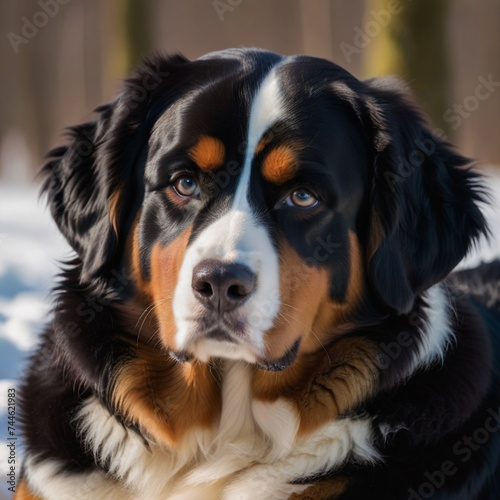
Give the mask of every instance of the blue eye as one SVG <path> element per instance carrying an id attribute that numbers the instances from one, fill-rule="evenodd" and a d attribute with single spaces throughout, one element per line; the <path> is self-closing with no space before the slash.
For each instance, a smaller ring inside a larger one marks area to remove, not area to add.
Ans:
<path id="1" fill-rule="evenodd" d="M 193 197 L 197 195 L 199 191 L 197 183 L 195 179 L 191 176 L 187 175 L 182 176 L 177 178 L 174 183 L 173 186 L 175 190 L 180 196 L 189 197 Z"/>
<path id="2" fill-rule="evenodd" d="M 302 208 L 310 208 L 314 206 L 319 203 L 318 199 L 309 191 L 303 187 L 292 192 L 283 202 L 290 206 L 294 206 Z"/>

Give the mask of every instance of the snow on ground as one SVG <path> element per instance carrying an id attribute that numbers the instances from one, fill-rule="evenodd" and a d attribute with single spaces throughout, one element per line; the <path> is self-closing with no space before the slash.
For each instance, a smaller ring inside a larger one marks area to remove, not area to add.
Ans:
<path id="1" fill-rule="evenodd" d="M 491 203 L 487 205 L 481 205 L 482 210 L 488 221 L 491 232 L 491 237 L 488 242 L 484 237 L 480 240 L 477 248 L 473 251 L 459 264 L 458 268 L 469 268 L 478 265 L 481 261 L 488 262 L 496 258 L 500 257 L 500 168 L 495 170 L 489 169 L 482 172 L 485 177 L 484 184 L 487 188 L 491 197 Z"/>
<path id="2" fill-rule="evenodd" d="M 7 403 L 8 389 L 15 387 L 31 349 L 36 345 L 38 335 L 41 331 L 50 309 L 49 291 L 53 283 L 53 277 L 57 272 L 57 261 L 66 258 L 71 255 L 69 247 L 57 230 L 42 200 L 38 201 L 38 186 L 24 187 L 10 185 L 0 185 L 0 479 L 0 499 L 9 498 L 7 489 L 8 451 L 6 440 L 8 436 Z M 19 460 L 21 451 L 17 447 L 16 473 L 20 472 Z"/>
<path id="3" fill-rule="evenodd" d="M 38 186 L 25 187 L 4 185 L 0 187 L 0 478 L 0 500 L 6 491 L 7 453 L 6 441 L 7 435 L 7 388 L 15 387 L 25 365 L 29 351 L 36 345 L 38 335 L 41 331 L 50 309 L 49 292 L 58 269 L 57 262 L 67 258 L 71 255 L 69 247 L 58 232 L 52 220 L 43 200 L 38 201 Z M 488 261 L 500 255 L 500 173 L 492 171 L 487 183 L 493 194 L 494 204 L 483 209 L 489 220 L 494 236 L 490 243 L 482 240 L 477 251 L 464 260 L 460 267 L 469 267 L 477 264 L 482 260 Z"/>

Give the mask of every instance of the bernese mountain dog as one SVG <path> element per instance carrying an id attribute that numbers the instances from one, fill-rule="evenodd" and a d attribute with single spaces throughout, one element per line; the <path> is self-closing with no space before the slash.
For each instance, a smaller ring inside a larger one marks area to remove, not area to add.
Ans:
<path id="1" fill-rule="evenodd" d="M 324 500 L 406 499 L 489 500 L 500 499 L 500 261 L 449 275 L 482 234 L 489 232 L 479 206 L 488 198 L 480 178 L 469 168 L 471 163 L 428 127 L 403 86 L 392 80 L 360 81 L 330 61 L 306 56 L 285 57 L 262 50 L 236 49 L 212 53 L 191 62 L 181 56 L 152 57 L 136 70 L 113 102 L 98 107 L 96 120 L 70 128 L 68 145 L 52 150 L 42 171 L 52 216 L 76 255 L 66 263 L 56 290 L 53 316 L 30 363 L 21 388 L 25 458 L 15 499 Z"/>

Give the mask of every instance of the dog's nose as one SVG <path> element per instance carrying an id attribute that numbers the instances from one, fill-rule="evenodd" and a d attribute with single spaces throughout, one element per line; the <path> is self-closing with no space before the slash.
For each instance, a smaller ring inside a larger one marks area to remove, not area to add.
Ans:
<path id="1" fill-rule="evenodd" d="M 227 263 L 215 260 L 206 260 L 199 263 L 193 270 L 192 285 L 193 291 L 198 300 L 207 307 L 221 313 L 230 311 L 240 306 L 251 294 L 255 290 L 256 279 L 255 275 L 246 265 L 235 263 Z"/>

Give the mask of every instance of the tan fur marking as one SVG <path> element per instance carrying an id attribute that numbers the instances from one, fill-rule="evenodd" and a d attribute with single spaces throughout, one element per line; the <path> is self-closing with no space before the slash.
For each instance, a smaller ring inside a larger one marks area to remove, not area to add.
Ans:
<path id="1" fill-rule="evenodd" d="M 323 480 L 311 486 L 301 493 L 296 493 L 291 495 L 288 500 L 333 500 L 345 492 L 349 481 L 344 477 L 335 477 L 335 478 Z"/>
<path id="2" fill-rule="evenodd" d="M 134 297 L 122 304 L 114 304 L 113 307 L 118 310 L 125 325 L 129 325 L 135 328 L 133 334 L 137 341 L 141 341 L 147 344 L 153 341 L 157 337 L 157 333 L 159 329 L 157 319 L 154 313 L 154 307 L 152 303 L 151 288 L 151 282 L 143 276 L 140 259 L 139 230 L 140 210 L 135 219 L 129 233 L 126 248 L 126 254 L 129 265 L 128 272 L 135 285 L 135 290 Z"/>
<path id="3" fill-rule="evenodd" d="M 271 402 L 281 397 L 285 397 L 295 405 L 300 416 L 298 437 L 311 432 L 349 410 L 368 397 L 373 393 L 378 371 L 376 347 L 366 339 L 342 337 L 317 352 L 303 356 L 289 368 L 281 372 L 269 373 L 261 370 L 255 372 L 253 383 L 253 394 L 258 399 Z"/>
<path id="4" fill-rule="evenodd" d="M 173 295 L 191 231 L 187 230 L 169 245 L 163 246 L 158 242 L 153 247 L 150 260 L 151 278 L 148 282 L 142 277 L 138 231 L 139 214 L 134 223 L 129 244 L 129 255 L 132 275 L 137 284 L 139 295 L 132 305 L 128 305 L 127 310 L 142 304 L 142 308 L 137 327 L 141 329 L 141 335 L 130 346 L 135 354 L 134 358 L 122 367 L 116 376 L 113 394 L 113 403 L 126 420 L 139 426 L 143 432 L 167 446 L 174 446 L 190 428 L 211 428 L 220 413 L 221 401 L 219 384 L 213 374 L 216 370 L 213 366 L 201 363 L 177 363 L 168 356 L 166 349 L 151 342 L 153 335 L 147 325 L 140 324 L 141 320 L 145 322 L 148 312 L 152 307 L 155 324 L 159 326 L 159 336 L 164 347 L 174 347 L 175 324 L 172 307 Z"/>
<path id="5" fill-rule="evenodd" d="M 122 201 L 122 185 L 119 185 L 111 195 L 108 201 L 109 201 L 110 220 L 113 227 L 115 233 L 118 238 L 119 234 L 119 221 L 121 209 Z"/>
<path id="6" fill-rule="evenodd" d="M 286 351 L 298 338 L 302 337 L 301 351 L 304 347 L 304 340 L 311 335 L 311 329 L 321 303 L 328 296 L 329 274 L 327 270 L 308 266 L 298 254 L 287 244 L 283 244 L 280 251 L 280 291 L 281 307 L 273 327 L 265 335 L 266 354 L 269 359 L 275 359 L 281 357 Z M 318 347 L 318 342 L 314 341 L 314 350 Z"/>
<path id="7" fill-rule="evenodd" d="M 263 176 L 266 180 L 275 184 L 281 184 L 293 178 L 297 169 L 297 157 L 295 149 L 289 146 L 281 145 L 270 151 L 264 160 L 262 168 L 262 172 Z"/>
<path id="8" fill-rule="evenodd" d="M 379 215 L 377 211 L 373 211 L 371 216 L 369 242 L 368 240 L 367 258 L 369 263 L 373 257 L 380 245 L 383 239 L 383 233 Z"/>
<path id="9" fill-rule="evenodd" d="M 255 373 L 253 387 L 255 398 L 271 402 L 282 396 L 295 403 L 300 416 L 299 436 L 308 433 L 353 407 L 372 393 L 377 376 L 377 358 L 375 346 L 365 339 L 341 337 L 343 330 L 349 322 L 363 292 L 364 274 L 361 250 L 356 235 L 349 232 L 350 275 L 346 302 L 341 304 L 332 300 L 329 295 L 330 274 L 325 270 L 307 266 L 297 254 L 287 245 L 282 246 L 281 289 L 282 308 L 275 325 L 266 335 L 266 347 L 275 355 L 279 346 L 283 354 L 298 337 L 302 338 L 298 359 L 291 367 L 281 372 L 271 373 L 260 370 Z"/>
<path id="10" fill-rule="evenodd" d="M 209 136 L 202 136 L 194 146 L 189 151 L 189 155 L 202 171 L 209 172 L 221 167 L 224 163 L 225 159 L 225 148 L 223 143 L 217 138 Z"/>
<path id="11" fill-rule="evenodd" d="M 361 298 L 364 290 L 365 275 L 362 251 L 355 233 L 349 230 L 349 257 L 350 267 L 349 280 L 347 292 L 347 300 L 343 303 L 337 303 L 327 299 L 315 318 L 315 322 L 313 326 L 314 330 L 322 341 L 327 341 L 330 333 L 337 327 L 348 327 L 352 318 L 353 313 Z"/>
<path id="12" fill-rule="evenodd" d="M 29 488 L 24 480 L 21 480 L 17 486 L 13 497 L 12 500 L 43 500 L 42 498 L 36 495 L 32 494 Z"/>
<path id="13" fill-rule="evenodd" d="M 144 278 L 141 266 L 140 255 L 139 230 L 140 210 L 132 224 L 127 243 L 127 253 L 129 265 L 129 271 L 131 276 L 136 284 L 136 288 L 141 302 L 146 306 L 151 300 L 150 282 Z"/>
<path id="14" fill-rule="evenodd" d="M 140 261 L 139 229 L 138 221 L 140 216 L 139 213 L 136 219 L 133 224 L 131 231 L 132 236 L 130 254 L 131 271 L 132 275 L 137 282 L 140 283 L 143 281 L 142 275 L 142 271 Z"/>
<path id="15" fill-rule="evenodd" d="M 346 303 L 339 303 L 332 300 L 329 295 L 329 288 L 331 279 L 335 279 L 328 270 L 307 265 L 299 255 L 285 243 L 281 246 L 280 287 L 281 310 L 274 326 L 266 335 L 267 354 L 269 358 L 279 358 L 298 338 L 302 336 L 300 354 L 309 353 L 320 349 L 322 344 L 330 340 L 333 332 L 338 330 L 341 326 L 349 323 L 351 316 L 363 293 L 364 279 L 364 271 L 361 250 L 356 235 L 349 231 L 349 254 L 350 270 Z"/>
<path id="16" fill-rule="evenodd" d="M 179 273 L 184 257 L 191 232 L 191 228 L 189 228 L 171 243 L 163 247 L 159 242 L 155 244 L 151 253 L 151 261 L 150 265 L 151 273 L 151 278 L 149 292 L 153 301 L 155 313 L 159 323 L 160 329 L 160 337 L 165 346 L 175 348 L 173 338 L 175 334 L 175 322 L 172 304 L 174 292 L 177 282 Z"/>
<path id="17" fill-rule="evenodd" d="M 217 369 L 209 364 L 201 363 L 188 363 L 180 364 L 169 358 L 165 351 L 141 344 L 135 348 L 136 357 L 121 368 L 117 376 L 112 398 L 118 410 L 128 422 L 138 425 L 142 431 L 157 442 L 170 447 L 176 445 L 189 429 L 196 428 L 211 428 L 220 414 L 221 406 L 220 385 L 212 373 Z"/>
<path id="18" fill-rule="evenodd" d="M 353 309 L 359 301 L 364 291 L 365 275 L 365 267 L 363 257 L 363 252 L 357 236 L 354 232 L 349 231 L 350 249 L 350 277 L 348 289 L 348 297 L 347 302 L 350 309 Z"/>
<path id="19" fill-rule="evenodd" d="M 265 133 L 257 145 L 254 152 L 255 155 L 260 154 L 266 146 L 272 139 L 273 135 L 272 133 Z"/>

